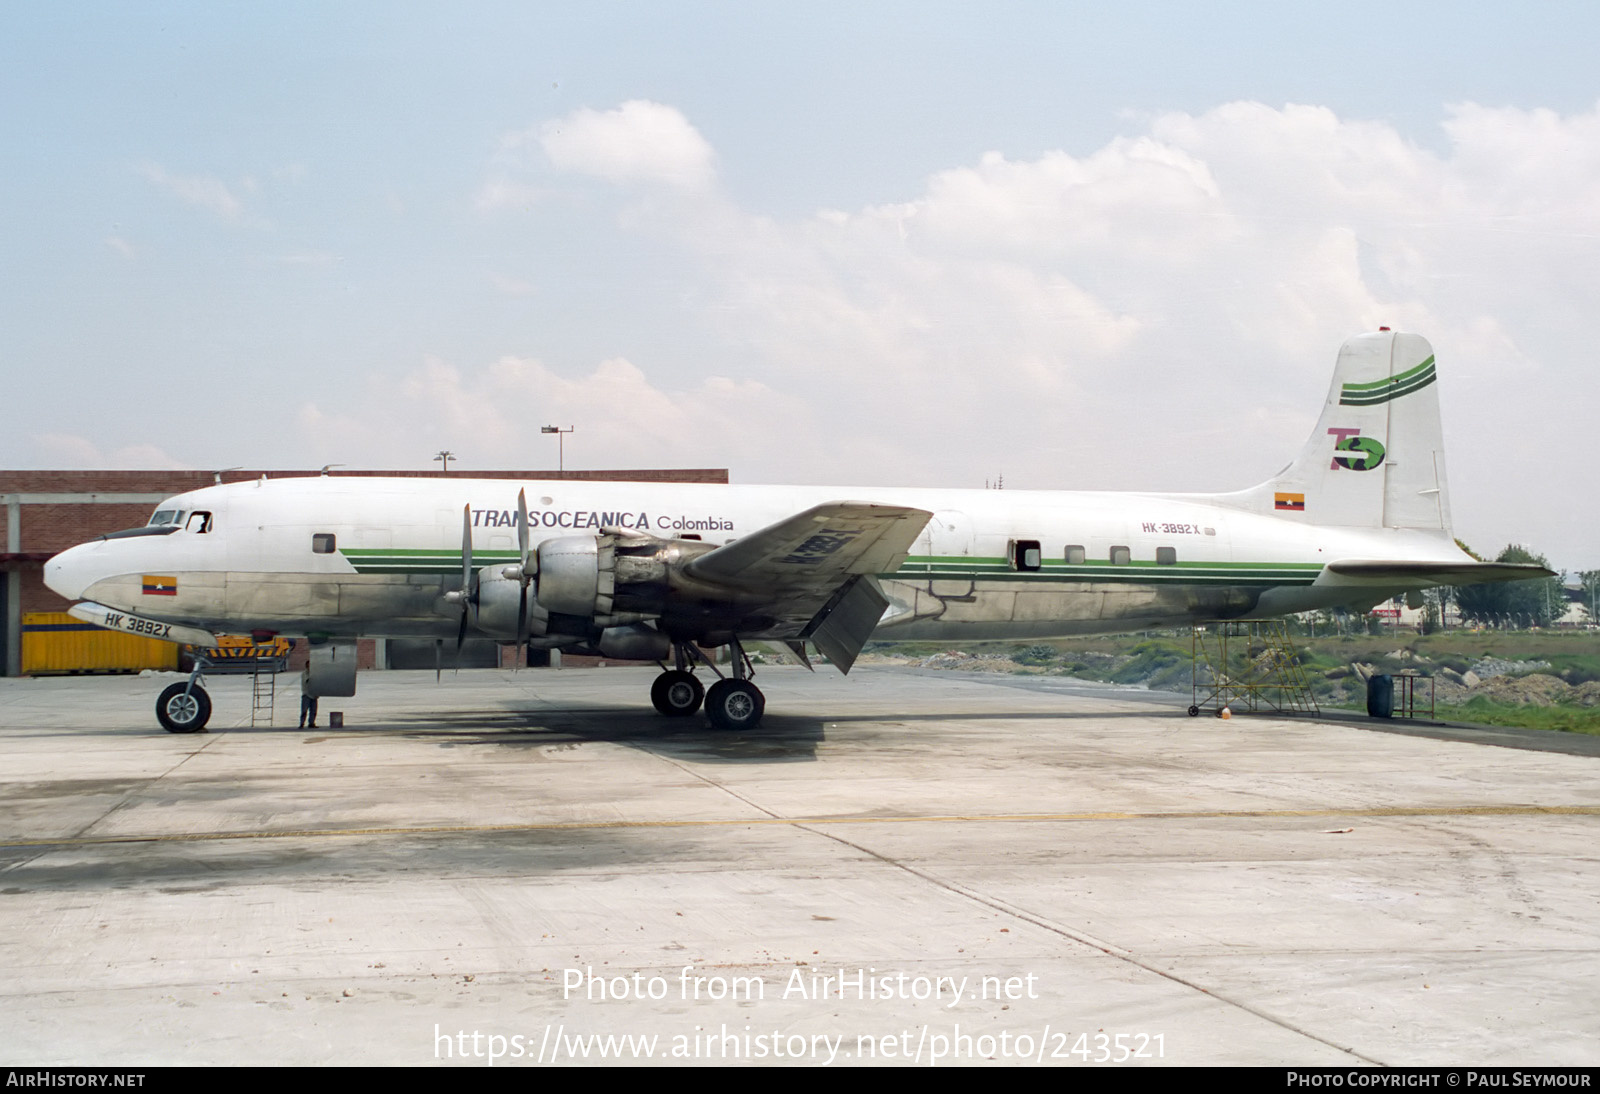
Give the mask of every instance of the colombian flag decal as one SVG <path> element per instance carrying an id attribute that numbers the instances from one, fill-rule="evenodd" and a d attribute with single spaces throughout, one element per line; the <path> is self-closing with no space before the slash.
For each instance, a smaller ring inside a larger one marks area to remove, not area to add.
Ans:
<path id="1" fill-rule="evenodd" d="M 1305 512 L 1305 496 L 1301 493 L 1281 493 L 1275 493 L 1275 510 L 1282 511 Z"/>
<path id="2" fill-rule="evenodd" d="M 143 575 L 142 591 L 143 595 L 173 596 L 177 594 L 176 577 L 159 575 Z"/>

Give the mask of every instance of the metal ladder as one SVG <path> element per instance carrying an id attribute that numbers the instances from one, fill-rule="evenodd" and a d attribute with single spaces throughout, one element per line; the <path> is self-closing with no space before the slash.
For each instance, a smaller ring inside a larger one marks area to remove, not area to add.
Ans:
<path id="1" fill-rule="evenodd" d="M 263 671 L 262 662 L 259 658 L 254 668 L 252 678 L 252 701 L 251 726 L 265 725 L 269 726 L 273 725 L 276 675 L 272 670 Z"/>

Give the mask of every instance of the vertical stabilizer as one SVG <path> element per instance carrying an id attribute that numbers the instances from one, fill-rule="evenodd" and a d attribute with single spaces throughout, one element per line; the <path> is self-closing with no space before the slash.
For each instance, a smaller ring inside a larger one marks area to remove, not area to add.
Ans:
<path id="1" fill-rule="evenodd" d="M 1309 524 L 1449 530 L 1450 524 L 1434 356 L 1430 344 L 1418 335 L 1384 331 L 1354 337 L 1341 346 L 1331 387 L 1317 425 L 1298 458 L 1273 480 L 1225 500 L 1251 509 L 1285 515 L 1302 513 Z"/>

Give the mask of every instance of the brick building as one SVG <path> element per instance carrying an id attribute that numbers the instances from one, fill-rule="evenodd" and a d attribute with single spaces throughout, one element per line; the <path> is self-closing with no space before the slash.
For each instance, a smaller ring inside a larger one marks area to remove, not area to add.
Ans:
<path id="1" fill-rule="evenodd" d="M 271 478 L 308 477 L 319 472 L 233 469 L 219 473 L 197 471 L 0 470 L 0 501 L 5 507 L 5 541 L 0 556 L 0 666 L 6 676 L 19 675 L 21 660 L 21 619 L 23 612 L 60 612 L 70 605 L 43 585 L 43 563 L 57 552 L 107 532 L 144 525 L 159 502 L 179 493 L 220 482 L 250 481 L 265 475 Z M 328 472 L 338 477 L 367 476 L 476 478 L 536 480 L 727 483 L 727 469 L 671 469 L 556 471 L 393 471 L 355 471 L 338 469 Z"/>

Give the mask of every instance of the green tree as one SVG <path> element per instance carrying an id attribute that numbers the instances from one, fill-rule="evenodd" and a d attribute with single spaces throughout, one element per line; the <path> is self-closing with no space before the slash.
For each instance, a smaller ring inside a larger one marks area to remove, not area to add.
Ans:
<path id="1" fill-rule="evenodd" d="M 1511 582 L 1497 582 L 1457 587 L 1455 599 L 1459 611 L 1464 618 L 1484 623 L 1521 628 L 1533 626 L 1548 626 L 1566 611 L 1566 602 L 1560 579 L 1553 577 Z M 1535 554 L 1520 545 L 1508 545 L 1493 561 L 1507 563 L 1533 563 L 1549 568 L 1544 556 Z M 1479 557 L 1462 545 L 1474 557 Z"/>
<path id="2" fill-rule="evenodd" d="M 1579 571 L 1579 577 L 1584 593 L 1584 602 L 1588 610 L 1590 623 L 1600 622 L 1600 570 Z"/>

